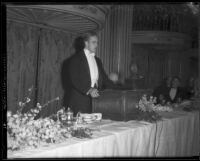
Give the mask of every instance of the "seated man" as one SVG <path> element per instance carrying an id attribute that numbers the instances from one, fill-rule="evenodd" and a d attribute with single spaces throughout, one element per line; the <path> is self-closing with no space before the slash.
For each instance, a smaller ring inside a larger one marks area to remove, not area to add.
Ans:
<path id="1" fill-rule="evenodd" d="M 170 89 L 167 95 L 166 100 L 172 103 L 180 103 L 184 98 L 185 100 L 185 93 L 183 89 L 180 85 L 180 81 L 181 83 L 179 76 L 178 78 L 177 76 L 172 79 L 172 84 Z"/>

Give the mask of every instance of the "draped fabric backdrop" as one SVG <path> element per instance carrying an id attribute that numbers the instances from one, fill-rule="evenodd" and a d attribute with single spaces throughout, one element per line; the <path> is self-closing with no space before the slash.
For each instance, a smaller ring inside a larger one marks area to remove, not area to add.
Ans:
<path id="1" fill-rule="evenodd" d="M 120 74 L 122 78 L 123 79 L 127 77 L 129 73 L 129 69 L 131 54 L 131 40 L 132 26 L 133 6 L 131 5 L 115 5 L 111 10 L 109 16 L 108 14 L 107 19 L 103 30 L 99 32 L 99 46 L 97 51 L 97 55 L 101 58 L 105 69 L 107 74 L 111 73 L 112 72 L 116 72 Z"/>
<path id="2" fill-rule="evenodd" d="M 37 99 L 39 103 L 45 104 L 46 102 L 58 97 L 61 99 L 63 95 L 63 90 L 61 82 L 61 66 L 64 59 L 72 54 L 72 42 L 73 38 L 72 35 L 68 35 L 64 34 L 61 32 L 44 29 L 41 30 L 40 44 L 39 57 L 38 84 L 38 95 Z M 43 116 L 47 116 L 53 113 L 56 113 L 61 104 L 60 105 L 61 101 L 60 100 L 58 104 L 57 100 L 56 102 L 50 104 L 48 107 L 44 108 L 42 112 Z"/>
<path id="3" fill-rule="evenodd" d="M 7 108 L 8 110 L 12 110 L 14 113 L 17 109 L 19 100 L 25 102 L 24 97 L 26 97 L 28 93 L 28 88 L 29 88 L 33 85 L 35 85 L 36 69 L 35 67 L 37 63 L 37 58 L 38 38 L 39 36 L 38 29 L 34 27 L 25 25 L 26 24 L 20 24 L 9 21 L 7 24 Z M 33 91 L 31 100 L 30 105 L 31 106 L 33 105 L 34 93 L 34 91 Z"/>
<path id="4" fill-rule="evenodd" d="M 199 13 L 198 18 L 199 16 L 198 21 L 198 53 L 199 51 L 198 58 L 198 63 L 199 69 L 198 67 L 199 73 L 198 71 L 199 81 L 199 85 L 200 83 L 200 10 Z"/>
<path id="5" fill-rule="evenodd" d="M 28 93 L 28 89 L 33 86 L 34 88 L 31 97 L 31 102 L 28 104 L 27 109 L 34 108 L 34 103 L 38 102 L 42 105 L 55 98 L 59 96 L 62 100 L 63 90 L 61 84 L 61 80 L 60 71 L 62 62 L 71 55 L 73 51 L 72 46 L 74 35 L 56 31 L 46 29 L 42 29 L 21 23 L 11 22 L 13 21 L 8 21 L 7 24 L 7 109 L 16 112 L 18 105 L 19 101 L 25 101 L 24 99 Z M 57 108 L 59 108 L 61 100 L 59 102 L 55 102 L 46 107 L 41 113 L 43 117 L 56 112 Z M 35 94 L 37 90 L 37 96 Z"/>

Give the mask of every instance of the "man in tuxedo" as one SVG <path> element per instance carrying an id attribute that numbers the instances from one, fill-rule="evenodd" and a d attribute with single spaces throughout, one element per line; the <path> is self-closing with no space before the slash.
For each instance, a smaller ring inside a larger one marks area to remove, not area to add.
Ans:
<path id="1" fill-rule="evenodd" d="M 167 100 L 171 102 L 172 103 L 180 103 L 184 98 L 185 100 L 185 93 L 183 89 L 180 85 L 181 81 L 179 77 L 175 76 L 176 77 L 173 77 L 171 85 L 171 89 L 170 87 L 167 97 Z"/>
<path id="2" fill-rule="evenodd" d="M 96 56 L 95 55 L 96 49 L 98 44 L 98 40 L 97 36 L 95 32 L 88 32 L 90 33 L 86 33 L 83 37 L 84 45 L 84 49 L 78 51 L 70 58 L 69 67 L 69 77 L 71 84 L 71 88 L 69 96 L 69 102 L 68 106 L 72 109 L 75 115 L 79 112 L 86 113 L 91 113 L 92 111 L 92 98 L 95 98 L 99 97 L 99 90 L 102 89 L 103 85 L 107 87 L 108 88 L 113 88 L 116 86 L 111 82 L 113 81 L 109 80 L 103 68 L 101 60 Z"/>

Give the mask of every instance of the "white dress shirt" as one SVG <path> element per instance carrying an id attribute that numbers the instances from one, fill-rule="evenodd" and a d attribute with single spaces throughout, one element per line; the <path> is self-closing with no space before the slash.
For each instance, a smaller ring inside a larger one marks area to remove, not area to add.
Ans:
<path id="1" fill-rule="evenodd" d="M 176 88 L 171 88 L 170 93 L 171 94 L 169 94 L 172 100 L 175 98 L 177 90 Z"/>
<path id="2" fill-rule="evenodd" d="M 98 78 L 99 76 L 97 64 L 94 55 L 95 57 L 95 53 L 91 53 L 88 49 L 84 49 L 84 52 L 86 56 L 89 66 L 91 79 L 91 87 L 94 87 L 95 83 L 98 87 Z"/>

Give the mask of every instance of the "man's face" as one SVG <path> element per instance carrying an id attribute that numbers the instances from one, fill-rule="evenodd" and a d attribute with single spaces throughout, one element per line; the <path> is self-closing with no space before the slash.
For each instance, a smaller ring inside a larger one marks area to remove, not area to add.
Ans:
<path id="1" fill-rule="evenodd" d="M 97 46 L 98 44 L 98 40 L 97 36 L 91 36 L 88 41 L 85 42 L 86 47 L 90 52 L 95 53 L 96 51 Z"/>

